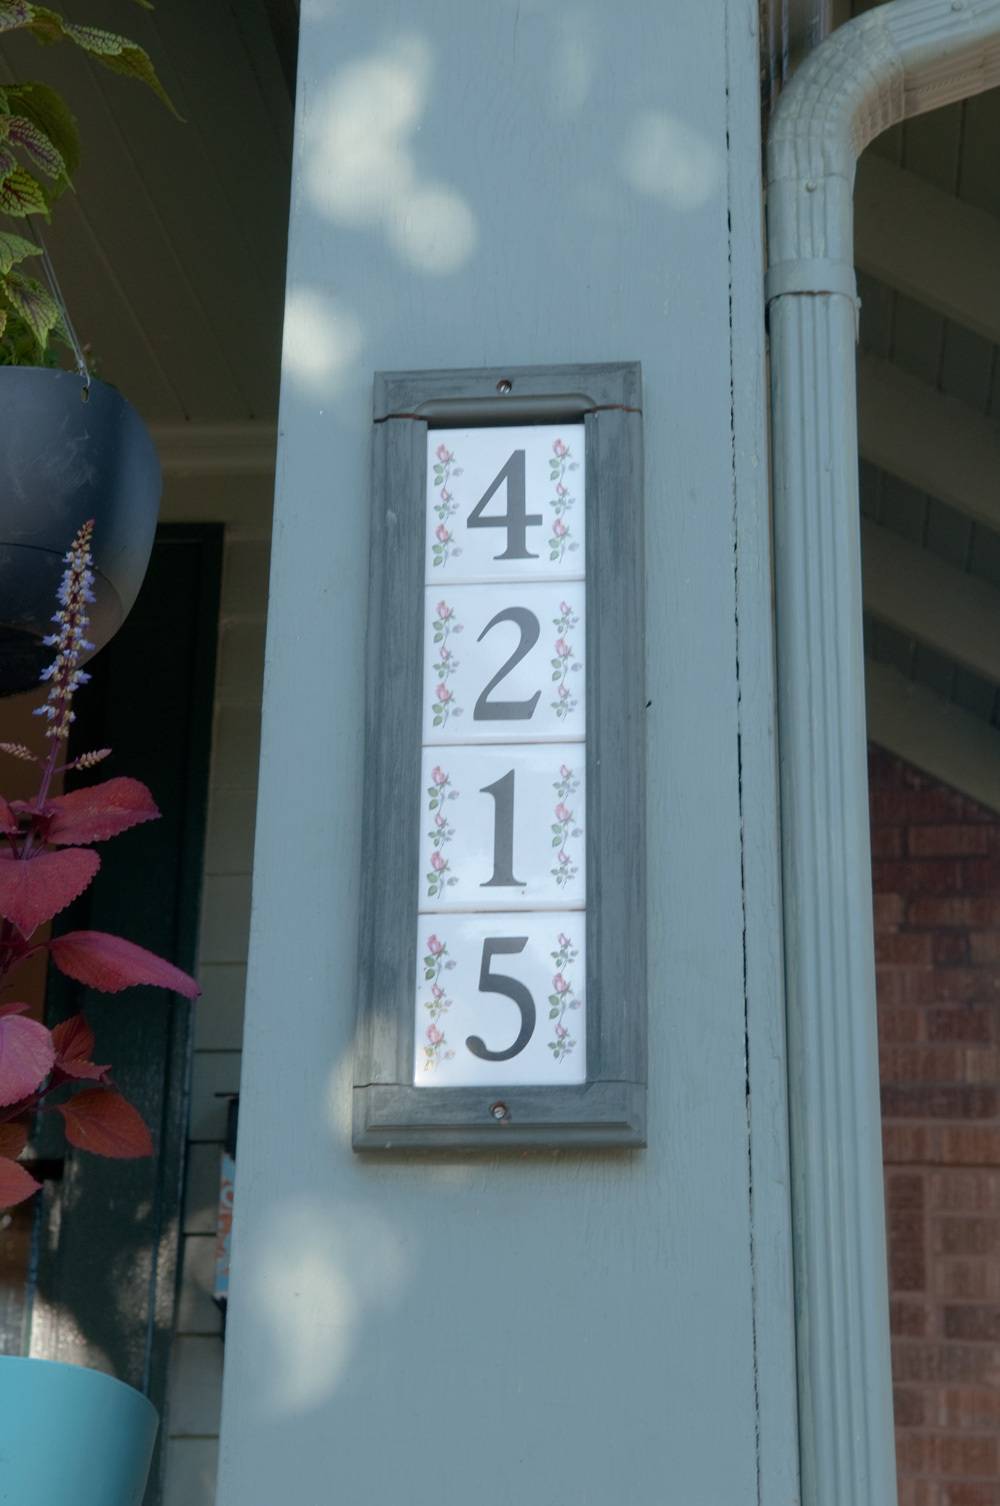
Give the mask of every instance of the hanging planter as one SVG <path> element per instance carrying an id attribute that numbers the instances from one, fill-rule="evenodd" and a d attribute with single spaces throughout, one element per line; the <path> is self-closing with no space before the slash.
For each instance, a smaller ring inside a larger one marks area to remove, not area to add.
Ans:
<path id="1" fill-rule="evenodd" d="M 157 1414 L 150 1401 L 133 1388 L 101 1372 L 43 1359 L 0 1356 L 0 1504 L 14 1506 L 141 1506 L 158 1426 Z"/>
<path id="2" fill-rule="evenodd" d="M 0 567 L 0 697 L 34 688 L 51 654 L 42 639 L 51 632 L 52 603 L 63 571 L 67 543 L 87 519 L 94 518 L 94 592 L 89 637 L 98 650 L 117 630 L 133 605 L 146 570 L 154 536 L 161 491 L 160 465 L 150 435 L 135 410 L 112 386 L 59 369 L 0 366 Z"/>

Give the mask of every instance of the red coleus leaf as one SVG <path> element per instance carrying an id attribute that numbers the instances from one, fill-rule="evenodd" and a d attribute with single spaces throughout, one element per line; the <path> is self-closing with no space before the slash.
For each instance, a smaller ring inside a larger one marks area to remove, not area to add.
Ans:
<path id="1" fill-rule="evenodd" d="M 0 834 L 13 836 L 17 835 L 18 829 L 16 817 L 6 799 L 0 796 Z"/>
<path id="2" fill-rule="evenodd" d="M 119 777 L 54 798 L 46 806 L 46 814 L 50 819 L 45 835 L 48 842 L 57 845 L 75 845 L 108 839 L 140 823 L 159 818 L 160 813 L 147 787 L 138 780 Z"/>
<path id="3" fill-rule="evenodd" d="M 12 1121 L 5 1123 L 0 1123 L 0 1156 L 16 1159 L 21 1155 L 26 1146 L 28 1138 L 28 1127 L 26 1121 Z"/>
<path id="4" fill-rule="evenodd" d="M 0 1018 L 7 1015 L 17 1015 L 25 1013 L 32 1007 L 27 1003 L 17 1001 L 0 1005 Z"/>
<path id="5" fill-rule="evenodd" d="M 55 1026 L 52 1031 L 52 1039 L 56 1054 L 55 1066 L 67 1076 L 73 1078 L 106 1081 L 110 1066 L 94 1064 L 90 1059 L 95 1043 L 93 1031 L 82 1014 L 77 1014 Z"/>
<path id="6" fill-rule="evenodd" d="M 63 1117 L 67 1139 L 76 1147 L 110 1158 L 136 1158 L 151 1155 L 153 1150 L 150 1134 L 138 1111 L 117 1091 L 100 1088 L 83 1090 L 56 1108 Z"/>
<path id="7" fill-rule="evenodd" d="M 0 850 L 0 915 L 9 920 L 26 936 L 61 910 L 86 889 L 100 867 L 100 856 L 86 849 L 70 847 L 55 853 L 44 852 L 25 860 L 15 859 L 11 853 Z"/>
<path id="8" fill-rule="evenodd" d="M 140 946 L 108 933 L 87 930 L 70 932 L 47 943 L 53 959 L 61 971 L 85 985 L 104 992 L 117 992 L 131 985 L 144 984 L 166 988 L 189 998 L 198 997 L 200 987 L 188 974 Z"/>
<path id="9" fill-rule="evenodd" d="M 34 1194 L 41 1185 L 21 1166 L 6 1157 L 0 1157 L 0 1208 L 7 1208 L 23 1201 Z"/>
<path id="10" fill-rule="evenodd" d="M 51 1070 L 56 1058 L 50 1031 L 38 1022 L 19 1015 L 6 1015 L 0 1019 L 0 1106 L 10 1105 L 33 1093 Z"/>

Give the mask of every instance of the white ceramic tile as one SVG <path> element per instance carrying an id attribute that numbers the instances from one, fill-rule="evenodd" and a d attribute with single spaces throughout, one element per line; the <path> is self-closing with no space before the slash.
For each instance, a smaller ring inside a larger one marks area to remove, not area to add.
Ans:
<path id="1" fill-rule="evenodd" d="M 424 750 L 421 789 L 421 911 L 570 909 L 585 905 L 584 826 L 585 798 L 583 745 L 574 743 L 430 748 Z"/>
<path id="2" fill-rule="evenodd" d="M 521 579 L 571 579 L 584 574 L 584 426 L 573 424 L 430 431 L 428 437 L 426 578 L 429 585 Z M 479 504 L 496 485 L 480 510 Z"/>
<path id="3" fill-rule="evenodd" d="M 425 590 L 423 742 L 433 744 L 563 741 L 582 739 L 585 733 L 584 584 L 510 582 L 503 585 L 457 586 L 443 594 L 435 588 Z"/>
<path id="4" fill-rule="evenodd" d="M 418 940 L 414 1072 L 416 1086 L 481 1086 L 500 1089 L 513 1086 L 582 1083 L 586 1078 L 584 914 L 579 911 L 559 912 L 421 916 Z M 523 1037 L 521 1048 L 507 1060 L 487 1060 L 469 1046 L 470 1038 L 490 1052 L 507 1053 Z"/>

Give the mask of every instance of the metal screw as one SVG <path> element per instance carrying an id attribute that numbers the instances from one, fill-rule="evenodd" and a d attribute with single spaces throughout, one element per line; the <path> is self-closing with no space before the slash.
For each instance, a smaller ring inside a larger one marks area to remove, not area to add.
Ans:
<path id="1" fill-rule="evenodd" d="M 817 185 L 816 180 L 808 180 L 805 184 L 805 189 L 808 194 L 816 191 Z"/>
<path id="2" fill-rule="evenodd" d="M 511 393 L 513 384 L 509 379 L 501 379 L 497 384 L 496 390 L 501 395 L 508 395 Z"/>
<path id="3" fill-rule="evenodd" d="M 490 1110 L 492 1116 L 497 1122 L 509 1119 L 509 1111 L 507 1105 L 501 1101 L 499 1101 L 491 1105 Z"/>

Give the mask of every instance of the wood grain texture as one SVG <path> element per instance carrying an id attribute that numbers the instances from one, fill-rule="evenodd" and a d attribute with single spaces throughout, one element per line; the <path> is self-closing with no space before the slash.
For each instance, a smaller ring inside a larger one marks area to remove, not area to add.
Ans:
<path id="1" fill-rule="evenodd" d="M 414 968 L 419 900 L 419 778 L 420 772 L 427 423 L 418 417 L 387 416 L 375 423 L 367 661 L 366 778 L 362 915 L 359 948 L 359 1019 L 354 1101 L 354 1143 L 356 1150 L 435 1146 L 642 1145 L 645 1137 L 645 709 L 641 374 L 636 363 L 380 374 L 375 379 L 374 411 L 377 416 L 447 410 L 449 424 L 548 419 L 554 411 L 584 419 L 586 428 L 587 648 L 587 1086 L 576 1089 L 503 1088 L 509 1118 L 497 1122 L 489 1111 L 501 1090 L 428 1089 L 414 1087 Z M 511 382 L 510 398 L 496 399 L 498 383 Z"/>

